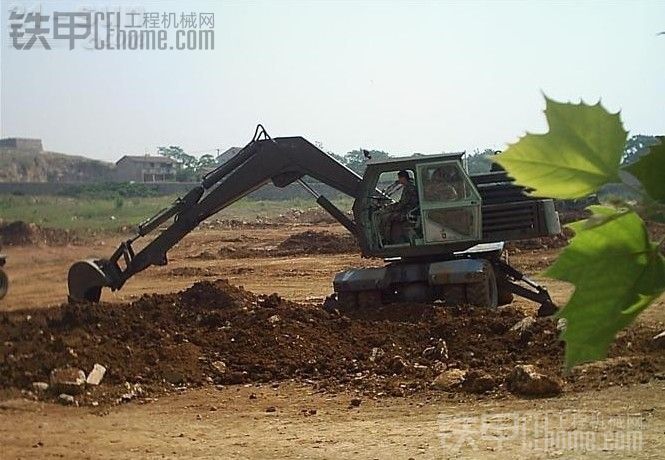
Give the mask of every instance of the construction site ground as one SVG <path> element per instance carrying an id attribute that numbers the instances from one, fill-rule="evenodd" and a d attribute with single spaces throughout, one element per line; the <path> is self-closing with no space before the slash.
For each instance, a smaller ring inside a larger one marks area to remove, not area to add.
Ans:
<path id="1" fill-rule="evenodd" d="M 104 292 L 100 307 L 67 306 L 66 273 L 73 261 L 112 253 L 124 236 L 116 234 L 54 241 L 27 241 L 4 247 L 11 290 L 0 306 L 4 372 L 0 400 L 0 458 L 256 458 L 279 457 L 328 458 L 557 458 L 586 457 L 661 458 L 665 447 L 664 355 L 649 340 L 665 327 L 664 298 L 656 302 L 617 342 L 607 360 L 564 375 L 561 346 L 556 343 L 556 320 L 538 320 L 534 334 L 523 341 L 507 333 L 512 323 L 535 313 L 537 306 L 521 298 L 497 313 L 435 310 L 425 306 L 403 306 L 407 324 L 400 324 L 400 307 L 357 317 L 351 311 L 333 314 L 317 310 L 331 290 L 332 276 L 346 268 L 381 265 L 382 261 L 362 259 L 339 225 L 289 223 L 250 225 L 229 222 L 202 226 L 169 252 L 169 265 L 151 268 L 131 279 L 120 292 Z M 417 337 L 417 330 L 432 322 L 428 333 L 452 334 L 445 324 L 455 324 L 463 341 L 447 340 L 453 367 L 472 368 L 474 362 L 494 379 L 503 381 L 508 368 L 518 364 L 533 364 L 564 380 L 563 393 L 555 397 L 529 398 L 509 393 L 501 383 L 486 391 L 440 391 L 430 388 L 435 366 L 419 366 L 415 357 L 430 339 Z M 80 407 L 61 405 L 56 398 L 41 398 L 30 392 L 30 377 L 44 379 L 48 359 L 61 366 L 71 348 L 80 363 L 123 358 L 118 355 L 95 356 L 85 340 L 104 340 L 125 337 L 133 354 L 124 365 L 102 361 L 109 368 L 102 394 L 82 397 Z M 159 377 L 132 367 L 138 355 L 148 360 L 151 347 L 176 347 L 171 359 L 196 362 L 200 350 L 214 350 L 215 343 L 206 343 L 206 327 L 213 331 L 209 341 L 225 339 L 235 318 L 253 334 L 260 334 L 262 323 L 278 339 L 275 329 L 307 342 L 300 357 L 283 341 L 273 353 L 268 342 L 258 344 L 254 355 L 244 354 L 242 334 L 225 359 L 230 370 L 221 378 L 209 379 L 210 362 L 190 367 L 168 366 L 179 373 L 166 389 L 155 385 Z M 564 304 L 573 287 L 538 276 L 560 253 L 560 240 L 510 248 L 510 263 L 546 285 L 557 304 Z M 30 334 L 61 333 L 66 345 L 61 353 L 29 348 Z M 133 386 L 141 372 L 146 394 L 118 404 L 112 402 L 124 379 Z M 204 309 L 219 294 L 236 304 L 236 311 Z M 406 365 L 385 349 L 386 361 L 379 363 L 374 355 L 391 345 L 400 349 Z M 96 336 L 93 327 L 109 328 L 141 328 L 124 337 L 119 330 Z M 204 324 L 198 333 L 193 326 L 180 336 L 171 332 L 180 319 L 187 325 Z M 144 327 L 156 335 L 166 329 L 174 337 L 142 340 Z M 579 433 L 582 437 L 567 441 L 547 438 L 553 433 Z M 132 323 L 123 312 L 146 312 L 145 322 Z M 392 334 L 384 345 L 374 347 L 373 324 L 377 334 Z M 167 320 L 154 316 L 161 329 L 150 330 L 150 315 L 171 315 Z M 543 430 L 542 421 L 556 418 L 559 428 Z M 168 310 L 171 303 L 179 308 L 177 317 Z M 64 327 L 61 316 L 78 325 Z M 107 316 L 96 307 L 118 312 Z M 246 314 L 249 305 L 260 306 Z M 499 349 L 511 340 L 509 350 Z M 323 356 L 328 364 L 315 363 Z M 30 359 L 41 362 L 31 368 Z"/>

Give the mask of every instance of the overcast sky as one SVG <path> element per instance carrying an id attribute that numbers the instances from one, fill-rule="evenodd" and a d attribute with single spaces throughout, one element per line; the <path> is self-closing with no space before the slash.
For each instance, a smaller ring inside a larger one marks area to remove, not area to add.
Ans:
<path id="1" fill-rule="evenodd" d="M 601 101 L 612 111 L 620 110 L 630 133 L 665 134 L 665 34 L 665 1 L 587 2 L 390 2 L 386 1 L 152 2 L 21 2 L 2 0 L 1 95 L 1 136 L 42 137 L 46 149 L 108 160 L 127 154 L 154 153 L 159 145 L 179 145 L 196 155 L 248 142 L 258 121 L 274 136 L 301 135 L 339 154 L 361 147 L 399 154 L 467 150 L 489 147 L 500 149 L 527 131 L 544 131 L 543 93 L 560 101 Z M 62 45 L 50 50 L 14 50 L 9 39 L 8 12 L 14 5 L 32 7 L 41 4 L 44 14 L 88 8 L 129 11 L 214 13 L 214 51 L 119 51 L 74 49 Z"/>

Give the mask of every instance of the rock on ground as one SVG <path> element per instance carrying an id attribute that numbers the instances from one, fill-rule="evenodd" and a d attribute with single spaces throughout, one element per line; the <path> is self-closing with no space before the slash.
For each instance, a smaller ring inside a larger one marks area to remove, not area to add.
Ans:
<path id="1" fill-rule="evenodd" d="M 497 387 L 497 383 L 493 376 L 482 370 L 471 370 L 465 375 L 465 379 L 462 383 L 462 389 L 470 393 L 485 393 L 494 389 Z"/>
<path id="2" fill-rule="evenodd" d="M 49 386 L 48 383 L 44 382 L 33 382 L 32 384 L 32 388 L 36 391 L 43 392 L 47 390 L 48 390 Z"/>
<path id="3" fill-rule="evenodd" d="M 508 377 L 507 381 L 510 391 L 516 394 L 528 396 L 553 396 L 562 393 L 562 383 L 558 378 L 539 373 L 533 365 L 517 365 Z"/>
<path id="4" fill-rule="evenodd" d="M 75 404 L 75 398 L 72 396 L 68 394 L 63 393 L 59 395 L 59 401 L 63 404 Z"/>
<path id="5" fill-rule="evenodd" d="M 431 385 L 432 388 L 439 390 L 450 390 L 460 385 L 464 382 L 467 372 L 463 370 L 459 369 L 451 369 L 444 371 L 435 378 Z"/>
<path id="6" fill-rule="evenodd" d="M 50 376 L 50 383 L 55 392 L 70 394 L 78 394 L 83 391 L 86 380 L 85 373 L 79 369 L 71 367 L 65 367 L 63 368 L 57 368 L 52 370 Z"/>
<path id="7" fill-rule="evenodd" d="M 531 316 L 527 316 L 514 325 L 510 330 L 522 336 L 529 333 L 537 321 Z"/>
<path id="8" fill-rule="evenodd" d="M 99 385 L 101 382 L 106 372 L 106 367 L 103 366 L 97 363 L 95 363 L 92 370 L 89 374 L 86 379 L 86 383 L 89 385 Z"/>

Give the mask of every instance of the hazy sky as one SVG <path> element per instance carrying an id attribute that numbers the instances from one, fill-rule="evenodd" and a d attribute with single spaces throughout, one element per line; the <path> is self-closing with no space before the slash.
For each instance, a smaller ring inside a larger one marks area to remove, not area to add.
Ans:
<path id="1" fill-rule="evenodd" d="M 258 121 L 264 124 L 272 136 L 301 135 L 322 145 L 339 154 L 361 147 L 403 154 L 415 152 L 432 153 L 489 147 L 501 149 L 527 131 L 544 131 L 543 93 L 560 100 L 596 102 L 600 98 L 611 111 L 621 110 L 630 133 L 665 134 L 665 34 L 665 1 L 585 2 L 457 2 L 320 1 L 218 2 L 191 1 L 151 2 L 21 2 L 2 0 L 1 93 L 1 135 L 43 138 L 46 149 L 110 160 L 125 154 L 153 153 L 158 145 L 178 145 L 197 154 L 248 142 Z M 122 51 L 68 50 L 67 46 L 49 50 L 14 50 L 9 42 L 8 11 L 13 5 L 35 6 L 41 3 L 44 13 L 90 8 L 128 11 L 133 6 L 152 12 L 215 12 L 215 51 Z"/>

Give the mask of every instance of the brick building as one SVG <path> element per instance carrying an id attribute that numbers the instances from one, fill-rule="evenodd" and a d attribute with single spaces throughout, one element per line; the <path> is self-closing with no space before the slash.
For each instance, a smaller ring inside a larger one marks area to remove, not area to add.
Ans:
<path id="1" fill-rule="evenodd" d="M 175 182 L 175 161 L 170 158 L 162 156 L 131 156 L 125 155 L 116 162 L 116 180 L 120 182 Z"/>

